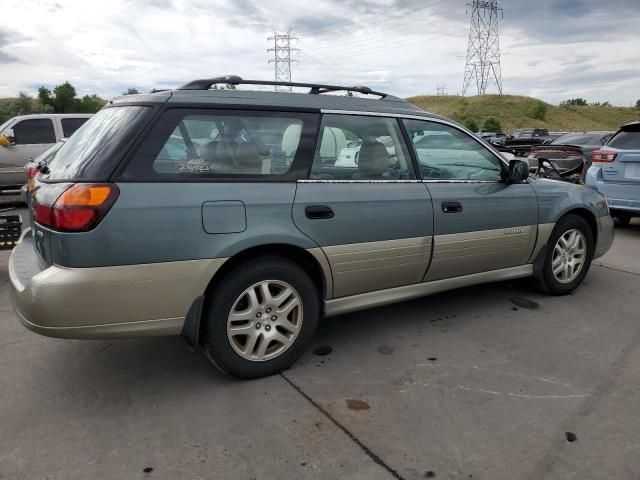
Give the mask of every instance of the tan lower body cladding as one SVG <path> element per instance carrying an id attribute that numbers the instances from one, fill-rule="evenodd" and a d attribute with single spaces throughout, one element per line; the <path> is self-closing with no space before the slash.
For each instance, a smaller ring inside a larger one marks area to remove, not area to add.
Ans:
<path id="1" fill-rule="evenodd" d="M 537 225 L 526 226 L 434 236 L 433 260 L 423 281 L 430 281 L 501 269 L 526 264 L 529 260 L 533 251 L 537 236 Z"/>
<path id="2" fill-rule="evenodd" d="M 333 298 L 340 297 L 416 283 L 420 282 L 429 262 L 431 251 L 431 237 L 410 238 L 324 247 L 331 268 L 334 289 Z"/>

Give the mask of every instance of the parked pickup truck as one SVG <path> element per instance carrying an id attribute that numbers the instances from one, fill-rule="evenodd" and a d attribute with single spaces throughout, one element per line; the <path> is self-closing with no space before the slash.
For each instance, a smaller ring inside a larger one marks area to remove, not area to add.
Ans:
<path id="1" fill-rule="evenodd" d="M 69 137 L 93 115 L 90 114 L 36 114 L 13 117 L 0 126 L 0 190 L 19 190 L 26 182 L 24 167 L 28 161 L 37 157 L 63 138 Z"/>
<path id="2" fill-rule="evenodd" d="M 550 135 L 547 129 L 537 128 L 531 129 L 522 129 L 513 131 L 505 137 L 491 140 L 491 143 L 495 146 L 503 147 L 510 150 L 515 155 L 519 155 L 521 156 L 528 155 L 533 145 L 541 145 L 553 139 L 554 137 Z"/>

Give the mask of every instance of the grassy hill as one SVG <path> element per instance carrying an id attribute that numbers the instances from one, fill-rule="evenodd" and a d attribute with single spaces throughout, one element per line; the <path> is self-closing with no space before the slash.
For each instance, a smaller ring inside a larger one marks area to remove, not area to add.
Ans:
<path id="1" fill-rule="evenodd" d="M 470 97 L 450 96 L 420 96 L 408 98 L 407 100 L 428 111 L 446 116 L 461 122 L 471 117 L 481 127 L 486 118 L 493 117 L 501 122 L 502 130 L 507 133 L 513 129 L 530 127 L 546 128 L 551 131 L 616 130 L 620 125 L 640 119 L 640 109 L 627 107 L 583 106 L 561 107 L 545 103 L 547 110 L 543 121 L 531 117 L 531 111 L 533 107 L 539 100 L 529 97 L 505 95 L 487 95 Z"/>

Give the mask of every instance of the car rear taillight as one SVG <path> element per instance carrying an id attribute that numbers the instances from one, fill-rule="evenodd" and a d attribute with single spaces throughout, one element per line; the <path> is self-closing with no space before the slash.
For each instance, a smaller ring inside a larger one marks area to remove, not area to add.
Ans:
<path id="1" fill-rule="evenodd" d="M 609 151 L 605 151 L 599 150 L 601 151 L 594 151 L 592 154 L 592 163 L 609 163 L 614 161 L 618 153 Z"/>
<path id="2" fill-rule="evenodd" d="M 531 151 L 531 155 L 536 158 L 546 155 L 552 154 L 556 157 L 564 158 L 573 157 L 579 157 L 583 156 L 582 150 L 570 149 L 539 148 L 532 147 Z"/>
<path id="3" fill-rule="evenodd" d="M 57 195 L 55 189 L 60 187 L 45 185 L 41 185 L 33 198 L 34 220 L 38 223 L 56 230 L 68 232 L 81 232 L 88 231 L 96 227 L 112 207 L 119 195 L 119 188 L 114 184 L 73 184 L 64 189 L 61 194 Z M 46 191 L 51 188 L 51 192 Z"/>
<path id="4" fill-rule="evenodd" d="M 28 180 L 30 180 L 34 178 L 39 172 L 39 170 L 40 170 L 38 166 L 33 164 L 28 164 L 26 165 L 25 166 L 25 173 Z"/>
<path id="5" fill-rule="evenodd" d="M 35 179 L 36 175 L 40 172 L 40 166 L 31 162 L 30 162 L 25 165 L 25 173 L 27 180 L 27 197 L 33 189 L 35 183 Z M 28 199 L 27 202 L 28 204 Z"/>

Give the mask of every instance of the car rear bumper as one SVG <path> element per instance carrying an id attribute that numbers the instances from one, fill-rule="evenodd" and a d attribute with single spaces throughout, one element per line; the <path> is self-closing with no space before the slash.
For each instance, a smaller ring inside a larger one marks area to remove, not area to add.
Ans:
<path id="1" fill-rule="evenodd" d="M 610 210 L 616 210 L 640 213 L 640 182 L 620 182 L 604 181 L 599 167 L 593 166 L 588 171 L 585 184 L 595 188 L 606 197 Z"/>
<path id="2" fill-rule="evenodd" d="M 17 317 L 25 327 L 42 335 L 65 338 L 90 338 L 179 335 L 189 308 L 196 297 L 203 294 L 210 280 L 226 259 L 212 259 L 92 268 L 68 268 L 55 265 L 42 266 L 33 246 L 29 229 L 14 249 L 9 260 L 9 272 L 12 304 Z"/>

